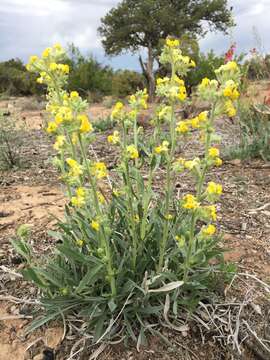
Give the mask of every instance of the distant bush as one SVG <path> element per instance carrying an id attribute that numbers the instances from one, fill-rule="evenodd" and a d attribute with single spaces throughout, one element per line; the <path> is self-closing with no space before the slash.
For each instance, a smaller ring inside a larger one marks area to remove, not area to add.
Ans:
<path id="1" fill-rule="evenodd" d="M 0 113 L 0 169 L 5 170 L 21 166 L 20 155 L 20 150 L 23 143 L 22 139 L 23 139 L 22 135 L 18 129 L 16 129 L 16 122 L 14 118 L 9 116 L 9 117 L 3 115 L 3 113 Z"/>
<path id="2" fill-rule="evenodd" d="M 270 56 L 269 54 L 265 55 L 263 55 L 257 52 L 254 48 L 251 53 L 252 55 L 251 59 L 247 60 L 245 63 L 247 67 L 247 77 L 252 80 L 258 80 L 265 79 L 270 77 Z"/>
<path id="3" fill-rule="evenodd" d="M 0 63 L 0 93 L 4 93 L 10 96 L 16 96 L 21 95 L 25 96 L 35 94 L 40 94 L 45 91 L 42 86 L 37 83 L 33 74 L 29 74 L 21 60 L 17 59 L 12 59 L 7 61 Z"/>
<path id="4" fill-rule="evenodd" d="M 232 159 L 242 159 L 261 158 L 266 161 L 270 160 L 270 108 L 267 104 L 253 105 L 248 102 L 241 101 L 239 105 L 238 113 L 239 117 L 240 135 L 240 140 L 239 144 L 231 147 L 227 150 L 227 156 Z"/>
<path id="5" fill-rule="evenodd" d="M 82 96 L 86 97 L 86 94 L 92 94 L 92 97 L 95 98 L 95 94 L 102 96 L 106 95 L 110 95 L 112 91 L 112 84 L 113 70 L 108 66 L 104 66 L 97 61 L 92 55 L 84 56 L 80 53 L 79 49 L 72 44 L 69 47 L 68 60 L 67 62 L 71 68 L 71 70 L 68 85 L 68 90 L 75 90 L 79 92 Z"/>
<path id="6" fill-rule="evenodd" d="M 202 80 L 204 77 L 211 79 L 215 78 L 215 74 L 214 70 L 224 64 L 224 55 L 216 55 L 212 49 L 211 51 L 206 54 L 200 53 L 196 59 L 195 57 L 196 66 L 193 70 L 188 73 L 186 81 L 190 86 L 191 87 L 197 86 Z"/>
<path id="7" fill-rule="evenodd" d="M 112 95 L 116 97 L 117 98 L 125 97 L 132 94 L 137 91 L 137 90 L 142 89 L 145 87 L 144 79 L 143 75 L 137 72 L 128 70 L 119 70 L 114 73 L 114 74 L 112 78 Z"/>

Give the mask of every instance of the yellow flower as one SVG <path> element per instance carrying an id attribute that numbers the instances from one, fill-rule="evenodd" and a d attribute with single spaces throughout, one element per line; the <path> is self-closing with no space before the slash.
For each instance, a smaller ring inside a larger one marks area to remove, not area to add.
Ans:
<path id="1" fill-rule="evenodd" d="M 56 137 L 56 141 L 53 147 L 54 147 L 55 150 L 59 151 L 62 147 L 64 144 L 66 139 L 65 136 L 61 135 L 59 135 Z"/>
<path id="2" fill-rule="evenodd" d="M 178 84 L 181 86 L 184 86 L 185 84 L 183 79 L 181 79 L 176 75 L 174 75 L 173 80 Z"/>
<path id="3" fill-rule="evenodd" d="M 69 70 L 69 65 L 65 64 L 58 64 L 57 66 L 58 70 L 64 73 L 65 74 L 69 74 L 70 68 Z"/>
<path id="4" fill-rule="evenodd" d="M 63 122 L 63 118 L 62 114 L 58 113 L 58 115 L 57 113 L 55 117 L 55 121 L 57 124 L 61 124 Z"/>
<path id="5" fill-rule="evenodd" d="M 184 162 L 184 167 L 189 170 L 192 170 L 195 166 L 199 166 L 200 164 L 200 159 L 198 158 L 194 158 L 193 160 L 189 160 Z"/>
<path id="6" fill-rule="evenodd" d="M 94 220 L 92 220 L 91 225 L 92 229 L 98 232 L 100 228 L 100 225 L 98 221 Z"/>
<path id="7" fill-rule="evenodd" d="M 164 141 L 163 140 L 162 145 L 155 147 L 154 151 L 155 151 L 156 154 L 164 153 L 168 152 L 169 148 L 168 149 L 169 143 L 168 141 Z"/>
<path id="8" fill-rule="evenodd" d="M 92 132 L 93 130 L 92 124 L 89 121 L 88 117 L 85 115 L 80 115 L 76 118 L 81 122 L 80 131 L 82 133 Z"/>
<path id="9" fill-rule="evenodd" d="M 219 149 L 215 148 L 216 147 L 211 147 L 210 149 L 209 147 L 208 154 L 210 158 L 214 158 L 218 157 L 220 153 L 219 154 Z"/>
<path id="10" fill-rule="evenodd" d="M 53 48 L 58 51 L 62 51 L 63 50 L 62 46 L 58 43 L 54 44 Z"/>
<path id="11" fill-rule="evenodd" d="M 107 176 L 108 174 L 106 166 L 104 162 L 96 162 L 92 165 L 91 169 L 93 176 L 94 176 L 98 179 L 101 179 Z"/>
<path id="12" fill-rule="evenodd" d="M 114 145 L 119 143 L 120 141 L 119 133 L 118 131 L 114 131 L 113 134 L 109 135 L 107 138 L 108 142 L 114 144 Z"/>
<path id="13" fill-rule="evenodd" d="M 198 116 L 199 121 L 201 122 L 205 122 L 208 118 L 208 111 L 205 111 L 201 112 Z"/>
<path id="14" fill-rule="evenodd" d="M 179 89 L 178 98 L 180 101 L 184 101 L 186 99 L 187 95 L 186 89 L 185 86 L 180 86 Z"/>
<path id="15" fill-rule="evenodd" d="M 46 130 L 48 133 L 54 133 L 57 129 L 57 124 L 54 122 L 50 122 L 49 121 L 48 126 Z"/>
<path id="16" fill-rule="evenodd" d="M 179 47 L 180 43 L 181 42 L 177 39 L 168 39 L 170 38 L 166 39 L 166 45 L 171 48 L 178 47 Z"/>
<path id="17" fill-rule="evenodd" d="M 234 117 L 236 114 L 236 110 L 231 100 L 227 100 L 229 101 L 226 101 L 225 106 L 225 110 L 226 114 L 230 117 Z"/>
<path id="18" fill-rule="evenodd" d="M 70 94 L 70 98 L 73 99 L 75 99 L 79 97 L 79 93 L 76 91 L 72 91 Z"/>
<path id="19" fill-rule="evenodd" d="M 206 227 L 203 227 L 202 231 L 203 235 L 208 236 L 214 235 L 216 231 L 216 227 L 214 225 L 210 224 Z"/>
<path id="20" fill-rule="evenodd" d="M 205 206 L 204 208 L 211 218 L 212 220 L 216 221 L 217 217 L 216 206 L 214 205 L 208 205 L 210 206 Z"/>
<path id="21" fill-rule="evenodd" d="M 164 84 L 168 83 L 170 80 L 168 77 L 163 77 L 165 78 L 157 78 L 157 81 L 156 82 L 158 86 Z"/>
<path id="22" fill-rule="evenodd" d="M 188 123 L 185 121 L 179 121 L 177 124 L 176 131 L 179 133 L 184 134 L 188 132 L 189 130 Z"/>
<path id="23" fill-rule="evenodd" d="M 196 198 L 196 197 L 191 194 L 186 194 L 183 199 L 184 201 L 182 205 L 183 208 L 190 210 L 196 210 L 199 206 L 200 205 Z"/>
<path id="24" fill-rule="evenodd" d="M 173 216 L 171 214 L 167 214 L 164 216 L 167 221 L 168 219 L 168 221 L 173 219 Z"/>
<path id="25" fill-rule="evenodd" d="M 114 107 L 112 111 L 111 116 L 113 119 L 119 116 L 120 113 L 124 106 L 123 103 L 119 102 L 117 102 Z"/>
<path id="26" fill-rule="evenodd" d="M 69 176 L 77 177 L 83 173 L 82 166 L 75 160 L 71 158 L 67 158 L 66 161 L 70 168 Z"/>
<path id="27" fill-rule="evenodd" d="M 97 197 L 100 204 L 104 204 L 105 202 L 105 198 L 101 192 L 97 192 Z"/>
<path id="28" fill-rule="evenodd" d="M 190 60 L 192 61 L 190 63 L 191 67 L 196 67 L 196 64 L 194 60 Z"/>
<path id="29" fill-rule="evenodd" d="M 76 145 L 78 142 L 78 137 L 77 133 L 73 132 L 71 137 L 71 141 L 73 145 Z"/>
<path id="30" fill-rule="evenodd" d="M 206 76 L 206 78 L 203 78 L 201 83 L 200 86 L 200 87 L 204 88 L 208 86 L 209 86 L 210 82 L 210 78 L 209 80 Z"/>
<path id="31" fill-rule="evenodd" d="M 44 58 L 48 58 L 51 53 L 52 49 L 51 48 L 47 48 L 43 51 L 42 56 Z"/>
<path id="32" fill-rule="evenodd" d="M 127 146 L 126 150 L 128 155 L 130 159 L 135 159 L 139 158 L 139 154 L 137 148 L 136 149 L 135 145 L 130 145 L 128 146 Z"/>
<path id="33" fill-rule="evenodd" d="M 85 205 L 85 199 L 86 193 L 84 188 L 82 187 L 78 187 L 76 191 L 76 196 L 74 196 L 71 198 L 71 202 L 73 206 L 77 207 L 81 207 Z"/>
<path id="34" fill-rule="evenodd" d="M 134 217 L 134 221 L 137 223 L 139 223 L 140 219 L 138 214 L 135 214 Z"/>
<path id="35" fill-rule="evenodd" d="M 238 69 L 238 66 L 236 62 L 235 61 L 231 61 L 226 64 L 226 69 L 228 70 L 232 70 L 234 71 Z"/>
<path id="36" fill-rule="evenodd" d="M 121 195 L 121 191 L 117 190 L 119 189 L 114 189 L 112 192 L 115 197 L 119 197 Z"/>
<path id="37" fill-rule="evenodd" d="M 83 247 L 83 246 L 85 242 L 83 239 L 78 239 L 80 240 L 76 240 L 76 245 L 79 247 Z"/>
<path id="38" fill-rule="evenodd" d="M 200 127 L 199 121 L 199 117 L 195 117 L 195 118 L 190 119 L 190 123 L 192 127 L 192 128 L 196 129 Z"/>
<path id="39" fill-rule="evenodd" d="M 57 70 L 57 64 L 55 63 L 51 63 L 49 66 L 49 68 L 52 72 L 53 71 Z"/>
<path id="40" fill-rule="evenodd" d="M 223 91 L 223 95 L 226 97 L 228 97 L 232 100 L 236 100 L 240 95 L 240 94 L 237 89 L 237 85 L 233 80 L 229 80 L 225 83 L 225 87 Z"/>
<path id="41" fill-rule="evenodd" d="M 31 65 L 38 61 L 38 57 L 34 55 L 35 56 L 31 56 L 29 59 L 29 61 L 28 65 Z"/>
<path id="42" fill-rule="evenodd" d="M 218 167 L 221 166 L 223 162 L 222 163 L 222 158 L 221 160 L 218 156 L 215 160 L 214 164 L 216 164 L 214 165 Z"/>
<path id="43" fill-rule="evenodd" d="M 208 192 L 206 193 L 217 195 L 221 195 L 222 193 L 222 185 L 220 184 L 218 184 L 214 182 L 209 182 L 206 190 Z"/>

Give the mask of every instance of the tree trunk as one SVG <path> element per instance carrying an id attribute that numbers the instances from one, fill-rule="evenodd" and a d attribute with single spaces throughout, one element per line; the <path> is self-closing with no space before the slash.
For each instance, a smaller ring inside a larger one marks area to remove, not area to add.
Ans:
<path id="1" fill-rule="evenodd" d="M 149 44 L 148 49 L 148 56 L 147 63 L 144 63 L 140 55 L 139 59 L 143 74 L 146 79 L 147 83 L 149 98 L 149 102 L 153 102 L 154 101 L 155 89 L 155 80 L 154 71 L 153 66 L 154 68 L 154 63 L 153 50 L 151 44 Z"/>

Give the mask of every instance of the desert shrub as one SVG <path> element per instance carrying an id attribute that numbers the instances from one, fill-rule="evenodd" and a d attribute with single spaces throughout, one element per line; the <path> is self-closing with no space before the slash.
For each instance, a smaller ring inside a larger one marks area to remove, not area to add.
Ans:
<path id="1" fill-rule="evenodd" d="M 0 63 L 0 93 L 5 93 L 10 96 L 27 95 L 37 94 L 41 94 L 44 90 L 41 85 L 37 84 L 35 80 L 36 76 L 28 72 L 20 59 L 11 59 L 11 60 Z"/>
<path id="2" fill-rule="evenodd" d="M 190 87 L 193 87 L 198 85 L 202 80 L 202 79 L 206 77 L 211 79 L 215 77 L 215 70 L 223 64 L 224 64 L 224 57 L 223 55 L 219 56 L 215 54 L 213 50 L 212 50 L 206 54 L 202 53 L 199 54 L 197 58 L 195 58 L 196 66 L 193 70 L 188 73 L 187 76 L 186 80 Z"/>
<path id="3" fill-rule="evenodd" d="M 117 98 L 121 98 L 130 95 L 138 90 L 143 89 L 144 87 L 144 79 L 142 75 L 137 72 L 128 70 L 118 70 L 113 74 L 112 81 L 112 95 Z"/>
<path id="4" fill-rule="evenodd" d="M 244 101 L 244 100 L 239 103 L 238 118 L 240 129 L 240 139 L 239 144 L 229 147 L 226 151 L 228 158 L 248 159 L 253 158 L 261 158 L 266 161 L 270 159 L 270 109 L 268 105 L 264 104 L 253 105 L 248 101 Z"/>
<path id="5" fill-rule="evenodd" d="M 252 80 L 255 80 L 268 79 L 270 75 L 270 56 L 268 55 L 263 55 L 256 51 L 256 49 L 253 49 L 251 53 L 252 57 L 248 60 L 246 60 L 245 64 L 247 68 L 247 77 Z"/>
<path id="6" fill-rule="evenodd" d="M 16 128 L 16 122 L 14 118 L 10 116 L 4 116 L 4 114 L 0 112 L 0 168 L 4 170 L 19 167 L 21 164 L 20 150 L 23 143 L 22 138 L 23 140 L 22 134 L 20 130 Z"/>
<path id="7" fill-rule="evenodd" d="M 110 116 L 106 116 L 108 117 L 96 119 L 94 123 L 93 121 L 93 127 L 96 132 L 103 132 L 108 130 L 113 129 L 116 124 L 116 123 Z"/>
<path id="8" fill-rule="evenodd" d="M 163 322 L 177 326 L 181 326 L 181 321 L 177 315 L 187 308 L 192 310 L 200 299 L 208 297 L 209 302 L 214 289 L 216 268 L 223 269 L 222 252 L 218 244 L 221 237 L 216 228 L 217 212 L 216 204 L 222 192 L 222 186 L 206 179 L 209 168 L 222 165 L 217 144 L 220 140 L 215 131 L 215 118 L 225 113 L 233 117 L 236 111 L 234 103 L 238 96 L 239 71 L 236 62 L 230 62 L 216 70 L 217 81 L 204 78 L 198 89 L 198 96 L 212 104 L 211 111 L 200 113 L 192 119 L 181 120 L 174 110 L 188 100 L 183 77 L 193 65 L 189 58 L 183 57 L 177 40 L 168 39 L 160 57 L 160 63 L 171 65 L 171 76 L 157 79 L 157 95 L 162 99 L 158 110 L 152 121 L 154 126 L 152 136 L 146 137 L 137 123 L 137 117 L 141 110 L 146 108 L 148 95 L 144 89 L 129 97 L 129 107 L 125 108 L 122 102 L 117 102 L 112 112 L 112 119 L 118 123 L 118 130 L 108 136 L 108 146 L 116 146 L 119 150 L 119 162 L 115 169 L 109 172 L 105 163 L 88 156 L 88 146 L 95 141 L 92 125 L 86 115 L 87 103 L 75 92 L 68 92 L 63 89 L 68 80 L 67 67 L 57 65 L 64 53 L 59 44 L 45 50 L 41 58 L 32 58 L 28 67 L 31 71 L 40 71 L 42 80 L 48 87 L 48 108 L 53 119 L 48 123 L 47 131 L 55 136 L 54 148 L 57 152 L 54 162 L 66 187 L 69 202 L 66 207 L 65 220 L 59 223 L 59 232 L 50 232 L 58 241 L 52 255 L 43 258 L 37 257 L 25 239 L 21 237 L 12 243 L 27 262 L 23 275 L 41 288 L 41 302 L 47 313 L 32 323 L 33 329 L 57 317 L 62 317 L 71 312 L 84 319 L 88 328 L 94 335 L 93 342 L 117 338 L 120 330 L 121 337 L 130 338 L 137 342 L 138 346 L 143 343 L 147 332 L 157 333 L 157 326 Z M 179 158 L 176 153 L 178 143 L 187 141 L 194 131 L 200 132 L 204 155 L 193 159 Z M 174 178 L 185 171 L 196 182 L 192 193 L 175 194 Z M 165 169 L 165 178 L 160 190 L 155 187 L 160 168 Z M 161 123 L 166 123 L 169 129 L 165 141 Z"/>
<path id="9" fill-rule="evenodd" d="M 113 72 L 111 68 L 107 66 L 103 66 L 91 55 L 83 56 L 78 49 L 74 45 L 70 45 L 69 52 L 68 63 L 71 69 L 67 87 L 70 90 L 74 90 L 79 92 L 84 97 L 88 94 L 90 94 L 94 100 L 101 99 L 97 102 L 101 101 L 104 95 L 110 95 L 112 91 L 111 87 L 112 81 Z"/>

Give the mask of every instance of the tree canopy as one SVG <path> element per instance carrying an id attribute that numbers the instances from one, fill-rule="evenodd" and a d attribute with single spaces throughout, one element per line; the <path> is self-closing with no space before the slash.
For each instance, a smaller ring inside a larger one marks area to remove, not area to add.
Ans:
<path id="1" fill-rule="evenodd" d="M 152 83 L 151 90 L 153 92 L 153 64 L 157 54 L 161 39 L 165 39 L 168 36 L 180 37 L 186 33 L 195 37 L 198 35 L 203 36 L 208 30 L 221 31 L 226 32 L 229 27 L 233 25 L 231 10 L 228 6 L 228 0 L 123 0 L 115 7 L 110 10 L 101 20 L 101 25 L 98 30 L 102 38 L 102 43 L 107 55 L 118 55 L 126 51 L 136 52 L 142 48 L 148 48 L 148 60 L 146 65 L 140 60 L 142 70 L 148 81 L 148 83 Z"/>
<path id="2" fill-rule="evenodd" d="M 219 30 L 225 32 L 233 23 L 231 13 L 231 9 L 228 8 L 227 0 L 124 0 L 109 11 L 107 15 L 101 19 L 101 25 L 99 28 L 99 32 L 103 38 L 102 42 L 106 52 L 109 55 L 117 55 L 125 50 L 129 50 L 135 52 L 141 47 L 148 47 L 150 43 L 153 48 L 158 46 L 160 39 L 165 38 L 169 35 L 179 37 L 185 33 L 191 33 L 195 35 L 204 35 L 209 30 Z"/>

